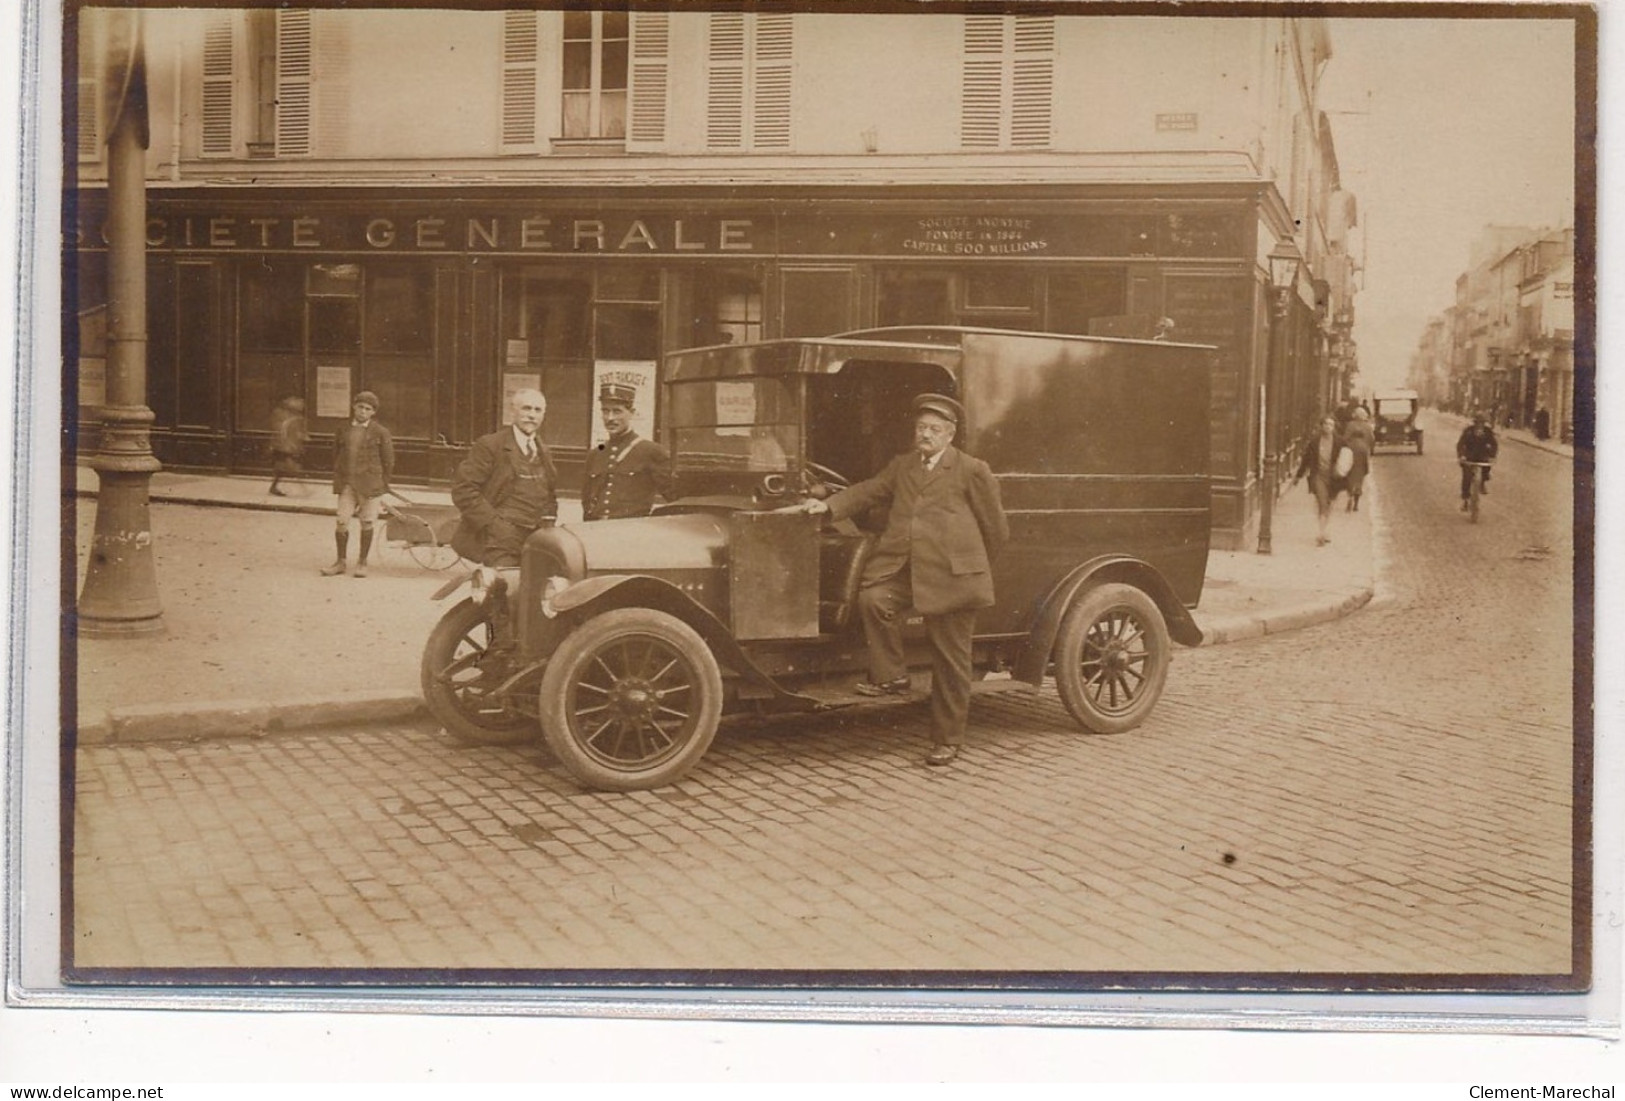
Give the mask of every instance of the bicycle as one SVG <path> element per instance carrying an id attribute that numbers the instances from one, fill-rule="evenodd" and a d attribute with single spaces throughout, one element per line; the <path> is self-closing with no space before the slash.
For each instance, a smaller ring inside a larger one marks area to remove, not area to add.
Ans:
<path id="1" fill-rule="evenodd" d="M 1469 483 L 1468 492 L 1468 510 L 1470 523 L 1478 523 L 1480 511 L 1480 501 L 1484 491 L 1483 484 L 1489 470 L 1493 464 L 1489 462 L 1479 462 L 1464 460 L 1458 460 L 1463 467 L 1472 467 L 1477 468 Z"/>

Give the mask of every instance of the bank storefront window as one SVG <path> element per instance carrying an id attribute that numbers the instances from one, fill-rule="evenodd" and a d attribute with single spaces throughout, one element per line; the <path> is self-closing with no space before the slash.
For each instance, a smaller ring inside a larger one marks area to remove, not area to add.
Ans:
<path id="1" fill-rule="evenodd" d="M 271 409 L 286 396 L 302 396 L 320 430 L 333 431 L 349 414 L 350 396 L 366 388 L 378 393 L 382 406 L 379 417 L 401 438 L 426 438 L 432 433 L 433 353 L 433 273 L 429 265 L 406 263 L 307 263 L 266 256 L 242 267 L 240 275 L 239 344 L 236 421 L 238 430 L 264 430 Z"/>
<path id="2" fill-rule="evenodd" d="M 541 431 L 549 446 L 585 447 L 590 424 L 592 364 L 591 332 L 592 282 L 589 273 L 570 274 L 539 269 L 510 274 L 503 280 L 501 312 L 503 395 L 525 387 L 539 388 L 547 398 L 548 408 Z M 504 408 L 497 413 L 506 421 L 509 412 Z"/>

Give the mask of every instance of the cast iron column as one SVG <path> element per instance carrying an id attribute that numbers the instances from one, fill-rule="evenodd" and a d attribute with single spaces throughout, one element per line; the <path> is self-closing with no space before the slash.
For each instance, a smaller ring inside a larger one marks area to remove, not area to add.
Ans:
<path id="1" fill-rule="evenodd" d="M 1280 350 L 1291 293 L 1290 289 L 1272 289 L 1267 375 L 1268 381 L 1267 394 L 1269 398 L 1266 410 L 1266 446 L 1263 458 L 1263 484 L 1261 488 L 1260 515 L 1257 549 L 1257 554 L 1272 555 L 1272 529 L 1273 507 L 1277 486 L 1279 457 L 1275 450 L 1277 436 L 1276 427 L 1268 422 L 1279 417 L 1276 406 L 1280 390 L 1278 377 L 1282 355 Z"/>
<path id="2" fill-rule="evenodd" d="M 127 11 L 108 71 L 110 85 L 117 90 L 109 140 L 109 326 L 105 405 L 101 410 L 101 440 L 90 464 L 99 477 L 95 527 L 85 581 L 77 607 L 77 633 L 87 637 L 123 637 L 147 635 L 163 631 L 149 516 L 149 482 L 160 466 L 150 450 L 150 428 L 155 416 L 146 403 L 146 212 L 144 179 L 147 132 L 145 73 L 139 37 L 139 13 Z"/>

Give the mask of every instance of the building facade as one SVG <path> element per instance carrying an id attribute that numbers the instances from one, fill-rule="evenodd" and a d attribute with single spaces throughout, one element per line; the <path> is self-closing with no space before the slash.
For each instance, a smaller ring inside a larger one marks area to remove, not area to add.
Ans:
<path id="1" fill-rule="evenodd" d="M 1146 338 L 1170 318 L 1175 340 L 1214 344 L 1212 448 L 1215 539 L 1239 546 L 1256 514 L 1265 453 L 1288 454 L 1352 372 L 1353 198 L 1340 190 L 1330 129 L 1314 98 L 1332 47 L 1321 19 L 1155 19 L 1042 15 L 691 12 L 214 9 L 144 12 L 150 140 L 147 152 L 148 384 L 156 455 L 173 467 L 250 472 L 265 467 L 269 410 L 284 396 L 306 397 L 319 463 L 356 390 L 375 390 L 399 445 L 402 480 L 444 481 L 470 441 L 502 421 L 507 392 L 537 384 L 550 399 L 545 432 L 571 480 L 594 440 L 596 383 L 610 374 L 639 386 L 646 431 L 659 424 L 659 362 L 676 348 L 890 325 L 951 324 Z M 91 9 L 69 23 L 80 65 L 70 195 L 81 410 L 92 433 L 106 304 L 103 26 Z M 1289 237 L 1306 260 L 1272 358 L 1266 254 Z"/>

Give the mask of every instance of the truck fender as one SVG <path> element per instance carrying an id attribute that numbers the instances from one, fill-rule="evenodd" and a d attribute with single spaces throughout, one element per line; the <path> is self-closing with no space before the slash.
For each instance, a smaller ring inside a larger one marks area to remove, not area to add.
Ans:
<path id="1" fill-rule="evenodd" d="M 743 650 L 723 622 L 681 590 L 664 580 L 646 575 L 597 575 L 571 585 L 550 600 L 549 607 L 555 617 L 578 623 L 607 610 L 624 607 L 643 607 L 665 612 L 684 622 L 701 636 L 721 665 L 771 692 L 780 702 L 796 708 L 814 709 L 818 705 L 816 701 L 785 689 L 755 664 Z"/>
<path id="2" fill-rule="evenodd" d="M 1035 618 L 1025 646 L 1012 671 L 1013 678 L 1037 685 L 1041 684 L 1051 657 L 1063 618 L 1079 594 L 1088 586 L 1109 582 L 1123 582 L 1139 588 L 1152 598 L 1165 618 L 1171 637 L 1182 645 L 1195 646 L 1202 644 L 1203 634 L 1169 583 L 1156 568 L 1140 559 L 1119 555 L 1094 559 L 1078 567 L 1049 593 Z"/>

